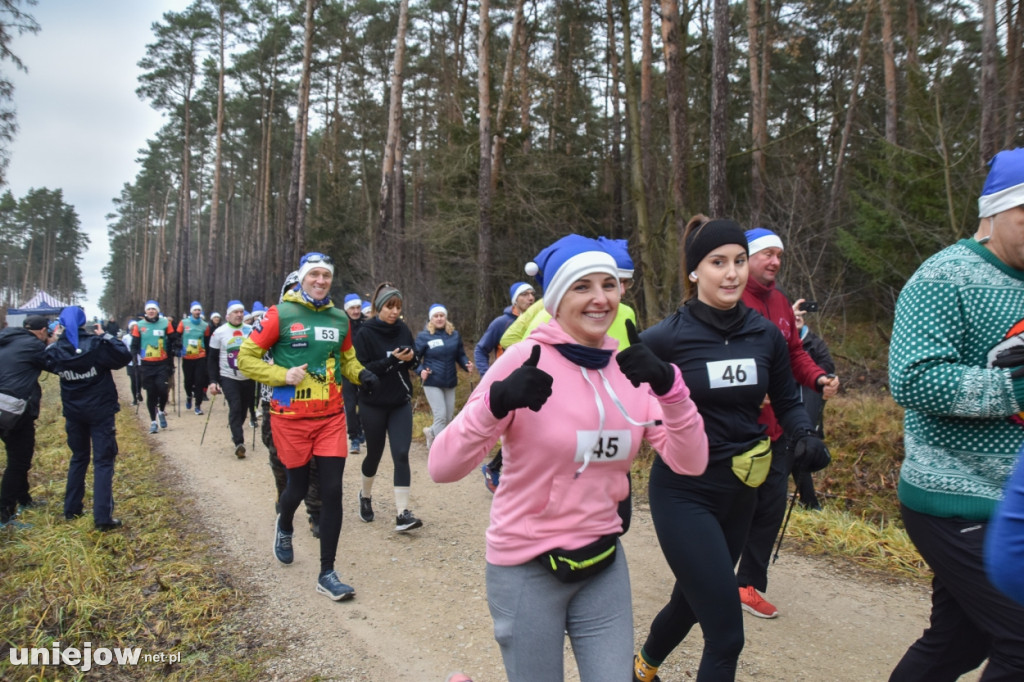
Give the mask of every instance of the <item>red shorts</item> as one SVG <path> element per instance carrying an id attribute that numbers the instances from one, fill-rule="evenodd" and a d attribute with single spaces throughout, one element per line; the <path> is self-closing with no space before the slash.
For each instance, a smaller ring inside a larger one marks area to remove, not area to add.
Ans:
<path id="1" fill-rule="evenodd" d="M 271 425 L 273 440 L 278 452 L 278 457 L 284 466 L 289 469 L 301 467 L 308 463 L 314 455 L 326 457 L 347 457 L 346 437 L 347 431 L 344 411 L 335 415 L 319 418 L 287 419 L 271 414 Z"/>

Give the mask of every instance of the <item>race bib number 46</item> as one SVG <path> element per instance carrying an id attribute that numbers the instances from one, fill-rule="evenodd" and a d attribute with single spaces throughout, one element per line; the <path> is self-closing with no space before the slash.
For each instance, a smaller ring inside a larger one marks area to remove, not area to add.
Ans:
<path id="1" fill-rule="evenodd" d="M 631 432 L 626 429 L 621 430 L 613 430 L 597 431 L 589 430 L 577 431 L 577 449 L 574 461 L 583 462 L 585 453 L 589 450 L 591 462 L 628 460 L 631 450 Z"/>
<path id="2" fill-rule="evenodd" d="M 318 326 L 313 328 L 314 340 L 319 341 L 336 342 L 341 341 L 339 329 L 332 327 L 320 327 Z"/>
<path id="3" fill-rule="evenodd" d="M 756 362 L 751 358 L 740 358 L 726 361 L 708 362 L 707 367 L 709 383 L 709 387 L 713 389 L 754 385 L 758 383 Z"/>

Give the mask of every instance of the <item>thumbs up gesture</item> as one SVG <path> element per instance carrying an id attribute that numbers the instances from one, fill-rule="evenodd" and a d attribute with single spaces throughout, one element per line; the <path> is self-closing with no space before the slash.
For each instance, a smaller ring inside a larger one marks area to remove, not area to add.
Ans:
<path id="1" fill-rule="evenodd" d="M 500 420 L 513 410 L 526 407 L 537 413 L 551 394 L 553 380 L 550 375 L 537 367 L 542 349 L 539 345 L 535 345 L 529 358 L 518 368 L 502 380 L 494 382 L 491 386 L 489 396 L 489 406 L 492 414 Z"/>
<path id="2" fill-rule="evenodd" d="M 663 395 L 671 389 L 675 381 L 675 372 L 671 364 L 659 358 L 646 346 L 642 342 L 632 320 L 626 319 L 626 331 L 630 346 L 616 355 L 616 360 L 620 369 L 635 387 L 639 387 L 640 383 L 648 383 L 656 395 Z"/>

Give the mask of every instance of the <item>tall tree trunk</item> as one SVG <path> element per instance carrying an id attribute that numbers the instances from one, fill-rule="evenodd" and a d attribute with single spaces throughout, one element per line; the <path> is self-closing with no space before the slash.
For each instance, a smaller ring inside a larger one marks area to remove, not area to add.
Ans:
<path id="1" fill-rule="evenodd" d="M 287 220 L 288 233 L 284 251 L 285 263 L 297 263 L 298 256 L 305 250 L 305 190 L 308 114 L 310 91 L 312 46 L 314 31 L 314 14 L 320 0 L 305 0 L 305 20 L 302 71 L 299 89 L 293 146 L 291 176 L 288 199 Z"/>
<path id="2" fill-rule="evenodd" d="M 726 207 L 726 167 L 728 75 L 730 42 L 729 37 L 729 13 L 728 0 L 714 0 L 713 13 L 712 79 L 711 112 L 708 161 L 709 193 L 709 210 L 712 217 L 721 217 L 725 215 Z"/>
<path id="3" fill-rule="evenodd" d="M 399 216 L 394 214 L 394 201 L 396 169 L 401 170 L 400 153 L 400 141 L 402 121 L 403 72 L 405 45 L 408 17 L 408 0 L 401 0 L 391 81 L 388 127 L 383 164 L 382 181 L 379 198 L 379 207 L 376 234 L 370 235 L 374 251 L 371 258 L 371 275 L 375 282 L 379 279 L 378 272 L 385 272 L 390 263 L 386 261 L 386 249 L 393 244 L 400 255 L 402 247 L 398 222 Z M 395 235 L 388 235 L 388 223 L 394 221 Z"/>
<path id="4" fill-rule="evenodd" d="M 637 239 L 640 256 L 640 275 L 643 297 L 644 320 L 654 320 L 658 316 L 656 283 L 658 279 L 650 222 L 647 205 L 642 164 L 642 148 L 640 128 L 639 95 L 635 79 L 631 49 L 630 5 L 629 0 L 621 0 L 620 10 L 620 19 L 622 23 L 623 49 L 622 67 L 625 81 L 631 153 L 630 159 L 631 195 L 637 222 Z"/>
<path id="5" fill-rule="evenodd" d="M 1000 148 L 1012 148 L 1017 130 L 1017 121 L 1019 116 L 1022 72 L 1022 40 L 1024 36 L 1022 12 L 1024 8 L 1024 0 L 1006 0 L 1007 32 L 1007 60 L 1006 93 L 1004 98 L 1006 114 L 1003 128 L 1004 132 Z"/>
<path id="6" fill-rule="evenodd" d="M 890 146 L 895 147 L 898 142 L 897 117 L 897 82 L 893 38 L 892 0 L 881 0 L 880 6 L 882 15 L 882 38 L 884 69 L 885 95 L 885 139 Z"/>
<path id="7" fill-rule="evenodd" d="M 649 192 L 655 192 L 655 163 L 652 146 L 653 122 L 653 88 L 652 79 L 653 57 L 653 43 L 652 0 L 642 0 L 642 33 L 640 83 L 640 134 L 642 170 L 645 189 Z"/>
<path id="8" fill-rule="evenodd" d="M 673 218 L 675 244 L 680 244 L 687 219 L 686 210 L 688 198 L 688 156 L 686 152 L 686 142 L 688 138 L 688 116 L 686 96 L 686 81 L 682 58 L 685 53 L 685 46 L 679 43 L 686 38 L 686 33 L 680 29 L 682 24 L 677 0 L 661 0 L 661 29 L 665 63 L 666 92 L 668 102 L 669 128 L 672 169 L 671 178 L 671 194 L 673 202 Z M 682 259 L 677 258 L 677 284 L 680 288 L 686 275 Z M 678 249 L 672 248 L 669 252 L 676 255 Z"/>
<path id="9" fill-rule="evenodd" d="M 482 331 L 488 308 L 488 275 L 491 269 L 491 222 L 492 200 L 490 174 L 491 167 L 490 148 L 490 33 L 489 0 L 480 0 L 478 46 L 478 85 L 479 141 L 480 153 L 478 187 L 478 207 L 479 223 L 477 253 L 476 308 L 474 326 L 478 333 Z"/>
<path id="10" fill-rule="evenodd" d="M 490 186 L 492 193 L 496 190 L 499 179 L 505 141 L 504 128 L 505 118 L 511 97 L 514 67 L 518 49 L 524 44 L 520 39 L 521 32 L 525 31 L 524 6 L 524 0 L 516 0 L 515 13 L 503 75 L 499 102 L 494 122 L 493 131 Z"/>
<path id="11" fill-rule="evenodd" d="M 216 122 L 213 179 L 210 203 L 210 217 L 206 263 L 206 274 L 204 286 L 204 295 L 208 297 L 216 291 L 215 274 L 217 267 L 217 248 L 219 229 L 220 188 L 222 155 L 222 143 L 224 123 L 224 109 L 226 14 L 225 6 L 222 2 L 219 9 L 218 72 L 218 92 Z M 208 301 L 207 305 L 212 305 L 212 301 Z"/>
<path id="12" fill-rule="evenodd" d="M 763 16 L 761 2 L 757 0 L 747 0 L 748 63 L 751 98 L 751 128 L 752 150 L 751 184 L 752 194 L 751 221 L 754 226 L 760 224 L 765 204 L 765 181 L 766 171 L 765 150 L 767 146 L 767 109 L 766 104 L 767 86 L 766 82 L 767 70 L 762 60 L 767 58 L 766 52 L 770 44 L 768 30 L 770 11 L 765 6 Z"/>
<path id="13" fill-rule="evenodd" d="M 980 97 L 981 103 L 981 121 L 979 138 L 981 156 L 980 161 L 983 166 L 999 151 L 1000 132 L 997 123 L 997 117 L 1000 98 L 998 90 L 998 68 L 997 64 L 998 48 L 996 26 L 996 13 L 995 0 L 982 0 L 983 19 L 982 24 L 982 52 Z"/>
<path id="14" fill-rule="evenodd" d="M 622 139 L 622 127 L 620 97 L 620 89 L 621 75 L 619 67 L 615 26 L 616 9 L 612 0 L 606 0 L 608 60 L 609 64 L 609 84 L 607 89 L 612 120 L 608 130 L 608 159 L 607 163 L 609 177 L 607 181 L 608 193 L 611 199 L 608 235 L 623 235 L 626 209 L 623 182 L 623 172 L 621 143 Z"/>

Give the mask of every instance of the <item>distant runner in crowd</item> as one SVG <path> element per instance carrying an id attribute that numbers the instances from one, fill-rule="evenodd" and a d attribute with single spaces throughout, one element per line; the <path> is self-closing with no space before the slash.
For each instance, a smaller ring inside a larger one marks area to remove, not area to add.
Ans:
<path id="1" fill-rule="evenodd" d="M 237 362 L 237 357 L 244 341 L 252 331 L 252 327 L 243 323 L 244 305 L 238 300 L 233 300 L 228 303 L 225 322 L 214 331 L 210 340 L 207 366 L 210 379 L 208 390 L 211 396 L 223 393 L 229 409 L 228 422 L 231 433 L 235 456 L 240 459 L 246 456 L 244 429 L 246 416 L 254 407 L 256 386 L 254 381 L 241 372 Z"/>
<path id="2" fill-rule="evenodd" d="M 365 442 L 365 435 L 363 431 L 358 409 L 358 387 L 342 375 L 343 395 L 349 443 L 349 454 L 359 454 L 361 445 Z M 356 338 L 362 325 L 366 319 L 362 310 L 364 304 L 358 294 L 350 293 L 345 296 L 344 303 L 344 309 L 349 318 L 352 340 Z"/>
<path id="3" fill-rule="evenodd" d="M 435 302 L 430 308 L 425 329 L 418 334 L 415 343 L 415 353 L 420 362 L 418 373 L 423 383 L 423 389 L 433 416 L 432 425 L 424 427 L 423 431 L 428 449 L 435 438 L 453 418 L 455 407 L 455 390 L 458 383 L 457 367 L 472 373 L 473 366 L 466 353 L 461 335 L 449 321 L 447 307 Z"/>
<path id="4" fill-rule="evenodd" d="M 182 352 L 182 370 L 186 409 L 194 409 L 196 415 L 203 415 L 201 405 L 205 398 L 206 390 L 209 383 L 207 367 L 206 353 L 212 330 L 211 324 L 202 318 L 203 309 L 200 301 L 193 301 L 190 307 L 190 315 L 179 322 L 177 330 L 181 338 Z"/>
<path id="5" fill-rule="evenodd" d="M 146 405 L 151 422 L 150 433 L 155 434 L 160 428 L 167 429 L 166 407 L 174 371 L 173 358 L 179 351 L 180 337 L 170 321 L 160 314 L 160 309 L 157 301 L 151 300 L 145 304 L 145 314 L 132 330 L 132 353 L 141 356 L 141 369 L 142 387 L 146 393 Z"/>

